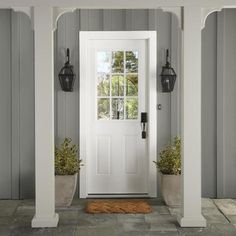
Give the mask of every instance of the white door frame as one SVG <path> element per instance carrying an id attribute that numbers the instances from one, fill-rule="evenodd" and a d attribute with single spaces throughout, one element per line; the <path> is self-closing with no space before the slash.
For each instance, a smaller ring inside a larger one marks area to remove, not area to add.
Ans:
<path id="1" fill-rule="evenodd" d="M 84 198 L 88 197 L 87 190 L 87 176 L 86 155 L 86 150 L 88 147 L 88 142 L 87 142 L 89 134 L 87 133 L 87 129 L 88 121 L 87 123 L 88 111 L 86 101 L 89 95 L 88 80 L 87 69 L 88 71 L 88 40 L 94 40 L 111 39 L 124 40 L 128 39 L 133 40 L 137 39 L 140 40 L 146 40 L 148 45 L 147 46 L 147 56 L 148 54 L 147 63 L 147 73 L 146 78 L 148 78 L 147 83 L 147 99 L 148 107 L 147 105 L 148 119 L 148 140 L 147 138 L 148 146 L 148 157 L 149 161 L 148 168 L 148 197 L 157 197 L 157 171 L 153 163 L 156 159 L 157 153 L 157 115 L 156 106 L 157 98 L 156 81 L 157 77 L 156 68 L 156 31 L 105 31 L 92 31 L 88 32 L 84 31 L 80 33 L 80 156 L 83 161 L 84 165 L 80 172 L 80 197 Z"/>

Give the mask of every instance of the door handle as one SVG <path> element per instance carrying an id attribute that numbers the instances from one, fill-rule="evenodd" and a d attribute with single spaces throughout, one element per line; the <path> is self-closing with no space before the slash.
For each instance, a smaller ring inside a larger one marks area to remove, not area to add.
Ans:
<path id="1" fill-rule="evenodd" d="M 147 112 L 141 112 L 141 125 L 142 135 L 142 139 L 146 139 L 147 135 L 147 123 L 148 121 L 147 116 Z"/>

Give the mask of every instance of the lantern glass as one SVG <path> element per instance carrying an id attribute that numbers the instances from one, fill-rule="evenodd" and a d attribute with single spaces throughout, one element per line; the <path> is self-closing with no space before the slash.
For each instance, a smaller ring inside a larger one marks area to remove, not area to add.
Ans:
<path id="1" fill-rule="evenodd" d="M 67 49 L 67 61 L 64 66 L 61 70 L 58 76 L 59 78 L 60 84 L 63 91 L 68 92 L 72 92 L 75 80 L 75 75 L 73 71 L 73 67 L 74 66 L 70 65 L 69 54 L 69 49 Z"/>
<path id="2" fill-rule="evenodd" d="M 169 58 L 169 52 L 167 49 L 166 56 L 166 65 L 162 67 L 162 72 L 160 76 L 161 77 L 162 91 L 163 92 L 172 92 L 174 90 L 174 86 L 176 81 L 177 76 L 174 70 L 171 66 L 171 65 L 168 60 Z"/>

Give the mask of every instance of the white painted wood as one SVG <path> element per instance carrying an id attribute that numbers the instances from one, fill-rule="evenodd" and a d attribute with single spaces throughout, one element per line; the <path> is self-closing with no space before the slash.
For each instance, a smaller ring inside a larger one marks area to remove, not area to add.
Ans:
<path id="1" fill-rule="evenodd" d="M 177 19 L 178 27 L 182 29 L 182 11 L 181 7 L 161 7 L 161 8 L 164 12 L 168 12 L 173 14 Z"/>
<path id="2" fill-rule="evenodd" d="M 182 185 L 183 189 L 182 194 L 182 214 L 178 220 L 181 227 L 206 227 L 206 222 L 201 213 L 201 7 L 184 7 L 184 20 L 183 43 L 183 73 L 181 87 L 181 106 L 182 110 L 181 123 L 182 153 Z"/>
<path id="3" fill-rule="evenodd" d="M 35 185 L 36 193 L 36 212 L 32 222 L 32 227 L 56 227 L 59 219 L 58 214 L 55 213 L 55 187 L 54 164 L 54 71 L 53 48 L 53 9 L 49 7 L 35 7 L 34 12 L 35 47 L 35 125 L 35 163 L 36 187 Z"/>
<path id="4" fill-rule="evenodd" d="M 88 55 L 90 55 L 88 41 L 93 39 L 93 48 L 97 43 L 100 48 L 105 46 L 100 44 L 94 40 L 96 39 L 102 40 L 100 39 L 117 39 L 116 43 L 111 47 L 115 49 L 121 48 L 124 43 L 130 46 L 127 48 L 137 47 L 135 41 L 129 41 L 131 40 L 145 39 L 149 41 L 150 48 L 155 48 L 155 37 L 153 32 L 111 32 L 107 33 L 103 32 L 96 32 L 92 33 L 86 32 L 80 32 L 80 41 L 81 59 L 82 57 L 80 68 L 81 87 L 80 106 L 81 106 L 80 113 L 84 115 L 80 117 L 81 122 L 80 127 L 80 131 L 81 135 L 80 139 L 81 155 L 87 168 L 83 168 L 81 174 L 80 183 L 81 187 L 80 192 L 80 197 L 87 197 L 89 193 L 92 194 L 103 194 L 114 193 L 118 194 L 127 193 L 131 193 L 135 194 L 140 193 L 148 193 L 152 196 L 156 196 L 156 176 L 152 161 L 155 157 L 156 153 L 156 121 L 155 100 L 156 92 L 155 85 L 156 81 L 155 72 L 156 64 L 153 60 L 155 57 L 155 52 L 148 56 L 150 63 L 150 68 L 148 68 L 150 81 L 148 84 L 150 93 L 149 114 L 150 127 L 149 128 L 149 138 L 148 140 L 150 153 L 149 159 L 150 165 L 148 166 L 149 172 L 149 179 L 145 186 L 141 184 L 145 177 L 144 172 L 141 176 L 139 173 L 140 190 L 136 190 L 131 186 L 128 188 L 118 182 L 123 183 L 127 180 L 120 173 L 122 169 L 119 170 L 119 163 L 114 162 L 114 159 L 112 160 L 111 156 L 116 154 L 118 159 L 127 164 L 125 157 L 125 144 L 122 149 L 122 143 L 128 140 L 126 139 L 122 131 L 128 122 L 127 135 L 134 135 L 136 140 L 138 134 L 140 138 L 140 121 L 137 122 L 137 129 L 135 121 L 95 121 L 94 118 L 96 115 L 94 109 L 95 105 L 94 104 L 95 98 L 91 97 L 91 94 L 95 93 L 93 84 L 97 81 L 89 81 L 90 76 L 89 72 L 94 70 L 93 68 L 86 66 L 91 64 L 94 66 Z M 110 186 L 106 183 L 114 174 L 107 178 L 107 176 L 102 177 L 95 174 L 97 169 L 97 166 L 90 166 L 94 163 L 99 163 L 102 167 L 104 173 L 110 173 L 111 170 L 117 172 L 119 178 L 114 178 L 115 183 Z M 95 129 L 100 130 L 98 134 L 97 145 L 99 144 L 99 149 L 97 155 L 94 147 L 96 142 L 92 135 Z M 139 147 L 135 147 L 140 149 L 138 153 L 144 152 L 140 148 L 143 144 L 142 140 L 138 139 Z M 100 150 L 104 150 L 105 156 L 100 155 Z M 96 156 L 98 157 L 97 161 L 89 159 Z M 108 133 L 115 130 L 114 137 L 110 133 Z M 132 129 L 136 130 L 135 133 L 129 133 Z M 109 45 L 110 42 L 104 41 L 105 45 Z M 143 191 L 143 187 L 147 187 L 147 191 Z M 121 142 L 121 146 L 114 145 Z M 129 177 L 135 181 L 134 176 Z M 111 155 L 109 155 L 109 149 L 111 149 Z M 129 42 L 123 41 L 128 38 Z M 140 84 L 141 88 L 146 86 Z M 90 183 L 91 174 L 93 178 Z M 91 77 L 94 78 L 92 71 Z M 146 99 L 141 99 L 140 102 L 143 101 Z M 91 139 L 94 140 L 89 144 Z M 101 178 L 100 183 L 99 185 L 99 178 Z M 144 69 L 140 71 L 144 73 Z M 92 109 L 85 109 L 89 107 Z M 112 162 L 112 165 L 108 164 Z M 123 168 L 121 164 L 120 168 Z M 117 150 L 115 151 L 114 146 Z M 119 151 L 121 148 L 122 152 Z M 103 188 L 102 190 L 98 188 Z"/>
<path id="5" fill-rule="evenodd" d="M 8 8 L 12 6 L 22 7 L 33 6 L 40 6 L 63 7 L 72 7 L 70 6 L 86 9 L 125 9 L 123 8 L 129 9 L 133 9 L 134 5 L 133 1 L 121 0 L 118 2 L 115 0 L 102 0 L 94 2 L 94 0 L 43 0 L 39 1 L 31 0 L 21 0 L 20 2 L 17 0 L 1 0 L 1 8 Z M 235 8 L 236 4 L 235 5 L 235 0 L 214 0 L 214 2 L 211 0 L 198 0 L 197 2 L 194 0 L 148 0 L 145 1 L 141 0 L 136 0 L 135 5 L 135 9 L 150 9 L 165 6 L 173 7 L 174 6 L 200 6 L 204 7 L 219 6 L 224 6 L 228 8 Z"/>
<path id="6" fill-rule="evenodd" d="M 215 7 L 203 8 L 202 9 L 202 20 L 201 25 L 202 23 L 202 29 L 206 28 L 205 27 L 205 23 L 207 18 L 210 14 L 214 12 L 221 11 L 223 8 L 223 6 L 217 6 L 219 7 L 213 6 Z"/>
<path id="7" fill-rule="evenodd" d="M 91 136 L 88 139 L 88 149 L 86 165 L 88 173 L 88 195 L 95 194 L 147 194 L 147 161 L 146 140 L 141 139 L 140 117 L 136 120 L 122 120 L 100 121 L 96 119 L 97 104 L 96 89 L 97 80 L 96 71 L 97 51 L 138 50 L 139 69 L 138 74 L 139 79 L 138 83 L 139 91 L 138 101 L 139 105 L 138 114 L 142 112 L 146 111 L 146 96 L 145 92 L 146 86 L 145 80 L 147 80 L 146 76 L 145 57 L 146 57 L 145 40 L 130 40 L 116 39 L 116 35 L 120 33 L 113 32 L 113 36 L 107 39 L 103 36 L 104 32 L 101 32 L 101 38 L 90 40 L 88 51 L 89 56 L 87 69 L 89 76 L 84 79 L 89 80 L 88 87 L 92 88 L 87 91 L 89 98 L 85 99 L 81 98 L 85 102 L 89 108 L 88 121 L 88 132 Z M 138 167 L 137 172 L 130 174 L 127 170 L 127 160 L 130 160 L 135 153 L 135 150 L 138 150 L 138 155 L 135 163 Z M 130 136 L 136 141 L 136 145 L 128 147 L 132 154 L 131 156 L 127 156 L 127 145 L 131 142 L 127 141 Z M 103 138 L 108 141 L 102 142 Z M 104 166 L 106 171 L 102 171 Z"/>

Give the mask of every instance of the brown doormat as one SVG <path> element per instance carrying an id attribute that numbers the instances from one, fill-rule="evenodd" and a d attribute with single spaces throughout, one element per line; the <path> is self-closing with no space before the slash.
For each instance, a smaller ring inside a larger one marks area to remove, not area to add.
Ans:
<path id="1" fill-rule="evenodd" d="M 152 210 L 150 206 L 146 201 L 136 200 L 98 200 L 91 202 L 87 203 L 85 210 L 88 213 L 93 213 L 91 214 L 100 213 L 117 213 L 132 214 L 138 214 L 136 213 L 145 214 L 152 212 Z"/>

